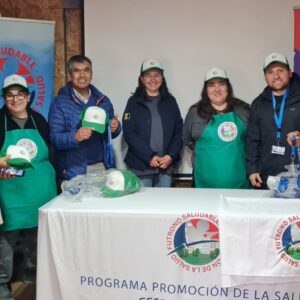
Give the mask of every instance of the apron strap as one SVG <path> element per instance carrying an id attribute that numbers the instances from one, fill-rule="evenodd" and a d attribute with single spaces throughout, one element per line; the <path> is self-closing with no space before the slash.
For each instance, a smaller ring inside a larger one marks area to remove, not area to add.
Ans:
<path id="1" fill-rule="evenodd" d="M 37 130 L 37 128 L 36 124 L 32 115 L 30 115 L 30 117 L 36 130 Z"/>
<path id="2" fill-rule="evenodd" d="M 5 123 L 4 121 L 5 125 L 5 134 L 7 131 L 7 118 L 5 113 Z"/>

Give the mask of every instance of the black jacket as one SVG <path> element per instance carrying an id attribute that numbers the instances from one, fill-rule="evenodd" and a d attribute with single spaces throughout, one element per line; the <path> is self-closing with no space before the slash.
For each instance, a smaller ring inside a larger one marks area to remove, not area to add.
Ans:
<path id="1" fill-rule="evenodd" d="M 151 125 L 151 114 L 143 99 L 133 96 L 128 101 L 128 102 L 123 115 L 123 134 L 128 146 L 128 150 L 124 162 L 131 168 L 143 171 L 149 167 L 149 163 L 151 159 L 155 154 L 150 147 Z M 158 110 L 161 117 L 163 132 L 163 155 L 170 155 L 173 160 L 173 164 L 179 161 L 182 144 L 182 131 L 183 121 L 175 98 L 170 96 L 169 98 L 161 99 L 158 105 Z"/>
<path id="2" fill-rule="evenodd" d="M 246 148 L 247 174 L 260 173 L 264 183 L 269 175 L 274 176 L 278 175 L 278 173 L 286 171 L 285 166 L 291 164 L 291 150 L 286 139 L 289 132 L 297 130 L 300 131 L 300 81 L 296 74 L 293 74 L 288 89 L 288 94 L 285 105 L 282 124 L 280 147 L 281 146 L 285 147 L 285 154 L 281 155 L 271 154 L 272 146 L 277 144 L 276 133 L 277 135 L 277 128 L 274 117 L 274 112 L 272 100 L 272 91 L 270 87 L 266 87 L 263 91 L 252 103 L 250 111 L 250 116 L 247 129 Z M 280 107 L 278 107 L 276 113 L 279 114 Z"/>

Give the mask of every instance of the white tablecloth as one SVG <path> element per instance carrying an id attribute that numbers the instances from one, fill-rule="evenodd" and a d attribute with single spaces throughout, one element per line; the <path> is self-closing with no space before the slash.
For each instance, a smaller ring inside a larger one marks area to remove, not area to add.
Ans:
<path id="1" fill-rule="evenodd" d="M 223 197 L 219 214 L 220 243 L 222 264 L 221 268 L 222 274 L 222 286 L 232 286 L 253 283 L 275 284 L 289 282 L 296 282 L 300 285 L 300 199 L 258 198 L 243 198 Z"/>
<path id="2" fill-rule="evenodd" d="M 267 196 L 268 191 L 237 190 L 183 189 L 177 188 L 145 189 L 140 192 L 117 199 L 93 198 L 84 198 L 79 202 L 75 203 L 62 197 L 58 197 L 41 208 L 39 218 L 37 300 L 101 300 L 120 299 L 137 300 L 218 299 L 278 299 L 300 300 L 300 284 L 289 283 L 277 285 L 246 285 L 225 289 L 221 285 L 221 266 L 218 225 L 218 212 L 220 204 L 220 194 L 236 197 L 262 197 Z"/>

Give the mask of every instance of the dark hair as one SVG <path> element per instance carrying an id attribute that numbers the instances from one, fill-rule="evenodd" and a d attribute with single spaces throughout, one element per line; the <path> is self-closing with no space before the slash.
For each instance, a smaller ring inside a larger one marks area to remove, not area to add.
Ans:
<path id="1" fill-rule="evenodd" d="M 288 63 L 286 64 L 279 62 L 276 61 L 271 63 L 265 68 L 263 69 L 265 75 L 270 66 L 277 64 L 278 64 L 287 69 L 287 71 L 291 71 L 290 67 Z"/>
<path id="2" fill-rule="evenodd" d="M 73 56 L 68 60 L 67 67 L 68 72 L 70 73 L 72 70 L 74 63 L 81 63 L 88 62 L 92 67 L 92 61 L 87 57 L 83 55 L 75 55 Z"/>
<path id="3" fill-rule="evenodd" d="M 213 116 L 216 112 L 216 111 L 213 107 L 207 93 L 207 88 L 208 82 L 205 82 L 201 93 L 201 100 L 200 100 L 195 104 L 191 107 L 196 107 L 199 117 L 209 122 L 210 120 L 214 120 Z M 249 105 L 239 99 L 235 98 L 233 94 L 233 89 L 229 79 L 223 79 L 226 83 L 228 91 L 228 94 L 226 98 L 227 106 L 225 110 L 223 112 L 225 113 L 233 110 L 235 106 L 241 105 L 249 107 L 247 106 Z"/>
<path id="4" fill-rule="evenodd" d="M 139 76 L 138 81 L 138 86 L 133 94 L 135 96 L 141 97 L 145 100 L 147 97 L 147 93 L 143 82 L 142 81 L 141 77 L 144 76 L 145 72 L 143 74 Z M 159 92 L 162 99 L 167 97 L 170 96 L 171 96 L 171 94 L 168 89 L 165 78 L 163 74 L 164 73 L 160 71 L 161 75 L 163 76 L 162 83 L 159 89 Z"/>
<path id="5" fill-rule="evenodd" d="M 20 89 L 20 91 L 27 95 L 31 94 L 30 93 L 28 87 L 27 89 L 22 86 L 21 86 L 17 84 L 13 85 L 11 85 L 2 90 L 3 97 L 6 97 L 7 93 L 10 88 L 16 88 L 16 87 Z"/>

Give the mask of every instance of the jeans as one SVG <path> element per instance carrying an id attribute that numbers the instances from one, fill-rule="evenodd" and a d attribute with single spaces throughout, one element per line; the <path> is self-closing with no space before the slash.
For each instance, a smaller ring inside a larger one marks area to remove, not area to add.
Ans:
<path id="1" fill-rule="evenodd" d="M 4 231 L 0 232 L 0 284 L 4 284 L 8 283 L 11 279 L 13 270 L 13 262 L 14 250 L 16 247 L 17 242 L 21 242 L 21 248 L 23 256 L 23 267 L 24 271 L 31 270 L 35 272 L 36 268 L 37 248 L 37 228 L 30 229 L 25 229 L 9 231 Z"/>
<path id="2" fill-rule="evenodd" d="M 139 177 L 143 186 L 146 187 L 171 187 L 172 185 L 173 177 L 171 174 L 167 174 L 159 173 L 160 174 L 155 174 L 140 176 Z"/>

